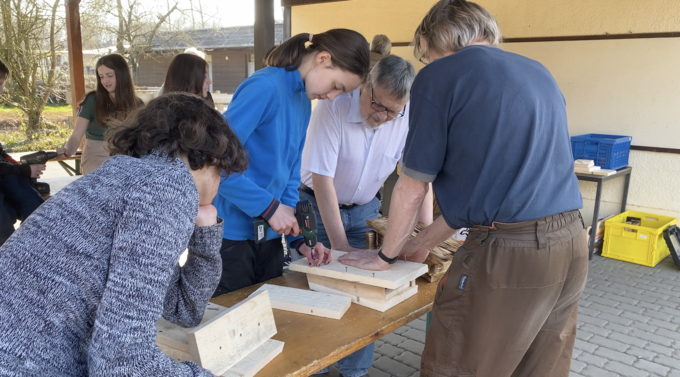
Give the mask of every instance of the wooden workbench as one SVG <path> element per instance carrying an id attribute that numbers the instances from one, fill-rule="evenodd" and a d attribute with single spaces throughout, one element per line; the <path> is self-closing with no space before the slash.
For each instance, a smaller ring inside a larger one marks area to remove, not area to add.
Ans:
<path id="1" fill-rule="evenodd" d="M 273 311 L 278 332 L 273 338 L 284 342 L 284 351 L 255 376 L 308 376 L 382 337 L 427 313 L 431 310 L 437 283 L 430 283 L 419 277 L 417 281 L 419 290 L 417 294 L 384 313 L 358 305 L 353 304 L 340 320 L 312 316 L 274 309 Z M 244 299 L 263 284 L 258 284 L 214 298 L 211 302 L 224 306 L 231 307 Z M 308 289 L 306 274 L 292 272 L 265 283 L 303 289 Z"/>

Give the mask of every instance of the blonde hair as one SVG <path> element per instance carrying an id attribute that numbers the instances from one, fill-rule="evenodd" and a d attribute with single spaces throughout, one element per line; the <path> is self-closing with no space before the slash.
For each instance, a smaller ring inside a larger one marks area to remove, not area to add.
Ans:
<path id="1" fill-rule="evenodd" d="M 491 13 L 477 4 L 463 0 L 441 0 L 433 6 L 417 28 L 414 37 L 414 54 L 416 58 L 422 58 L 427 49 L 444 52 L 451 51 L 456 52 L 472 44 L 487 41 L 490 45 L 497 46 L 501 43 L 501 32 L 495 19 Z M 421 36 L 427 44 L 426 48 L 421 42 Z"/>
<path id="2" fill-rule="evenodd" d="M 391 51 L 392 46 L 391 41 L 386 35 L 380 34 L 376 34 L 373 38 L 370 44 L 370 51 L 380 54 L 384 57 L 389 55 Z"/>

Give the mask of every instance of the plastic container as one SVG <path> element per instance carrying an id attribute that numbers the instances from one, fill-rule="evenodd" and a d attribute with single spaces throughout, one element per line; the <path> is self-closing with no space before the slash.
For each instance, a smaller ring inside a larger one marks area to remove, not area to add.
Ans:
<path id="1" fill-rule="evenodd" d="M 602 256 L 647 266 L 653 267 L 670 254 L 669 249 L 663 236 L 664 230 L 678 222 L 677 218 L 633 211 L 627 211 L 610 219 L 605 222 L 605 232 Z M 625 222 L 630 218 L 640 218 L 640 225 L 632 225 Z"/>
<path id="2" fill-rule="evenodd" d="M 669 249 L 671 255 L 673 259 L 676 266 L 680 267 L 680 230 L 675 224 L 664 230 L 664 238 Z"/>
<path id="3" fill-rule="evenodd" d="M 597 134 L 587 134 L 585 135 L 575 136 L 571 137 L 571 143 L 574 160 L 579 159 L 587 159 L 594 160 L 596 166 L 600 166 L 603 169 L 617 169 L 628 166 L 629 156 L 632 137 L 628 136 Z"/>

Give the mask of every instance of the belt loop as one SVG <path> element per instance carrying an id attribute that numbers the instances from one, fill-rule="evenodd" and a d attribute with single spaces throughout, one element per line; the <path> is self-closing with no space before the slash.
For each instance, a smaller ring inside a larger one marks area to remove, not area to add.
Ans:
<path id="1" fill-rule="evenodd" d="M 481 246 L 486 244 L 484 242 L 488 237 L 489 230 L 490 228 L 486 226 L 482 226 L 478 229 L 480 229 L 480 235 L 478 239 L 477 240 Z"/>
<path id="2" fill-rule="evenodd" d="M 547 247 L 547 239 L 546 235 L 547 231 L 547 224 L 545 218 L 542 218 L 537 221 L 536 226 L 536 235 L 538 243 L 538 249 L 542 249 Z"/>

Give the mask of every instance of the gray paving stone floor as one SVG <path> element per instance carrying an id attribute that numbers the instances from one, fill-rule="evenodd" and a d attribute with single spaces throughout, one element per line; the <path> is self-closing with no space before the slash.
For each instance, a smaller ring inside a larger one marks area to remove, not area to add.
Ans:
<path id="1" fill-rule="evenodd" d="M 669 256 L 654 268 L 632 264 L 595 255 L 591 261 L 587 286 L 580 299 L 578 330 L 569 377 L 680 377 L 680 268 L 676 267 Z M 370 377 L 419 377 L 420 357 L 424 346 L 426 317 L 424 316 L 376 341 L 373 366 L 369 371 Z M 331 377 L 340 377 L 336 364 L 331 369 Z"/>

